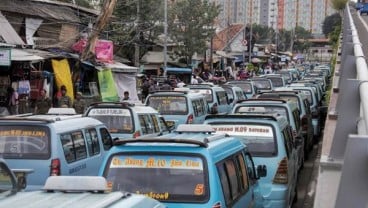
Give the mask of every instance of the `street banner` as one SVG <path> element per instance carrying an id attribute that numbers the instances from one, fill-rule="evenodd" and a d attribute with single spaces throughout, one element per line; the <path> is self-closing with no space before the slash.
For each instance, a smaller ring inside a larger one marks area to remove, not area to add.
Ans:
<path id="1" fill-rule="evenodd" d="M 114 80 L 111 69 L 103 69 L 105 70 L 98 71 L 98 78 L 102 100 L 104 102 L 117 102 L 119 101 L 119 97 L 117 92 Z"/>
<path id="2" fill-rule="evenodd" d="M 65 85 L 67 91 L 66 93 L 72 100 L 73 102 L 74 96 L 73 87 L 69 64 L 67 60 L 67 59 L 58 60 L 52 59 L 52 65 L 54 72 L 57 89 L 59 90 L 62 85 Z"/>
<path id="3" fill-rule="evenodd" d="M 11 64 L 11 49 L 1 48 L 0 49 L 0 66 L 10 66 Z"/>

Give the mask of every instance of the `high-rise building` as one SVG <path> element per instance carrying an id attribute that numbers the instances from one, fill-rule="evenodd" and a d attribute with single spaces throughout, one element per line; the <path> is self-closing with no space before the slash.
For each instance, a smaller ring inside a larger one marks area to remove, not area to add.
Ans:
<path id="1" fill-rule="evenodd" d="M 298 26 L 302 27 L 316 35 L 322 34 L 322 25 L 325 18 L 335 12 L 331 5 L 331 0 L 211 0 L 209 1 L 214 2 L 221 7 L 221 11 L 216 21 L 218 27 L 225 28 L 229 25 L 237 23 L 256 24 L 264 25 L 276 29 L 282 29 L 291 30 Z"/>

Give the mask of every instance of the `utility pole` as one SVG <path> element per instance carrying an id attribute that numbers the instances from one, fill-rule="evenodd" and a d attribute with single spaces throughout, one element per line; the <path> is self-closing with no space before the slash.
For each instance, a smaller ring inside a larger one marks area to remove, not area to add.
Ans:
<path id="1" fill-rule="evenodd" d="M 92 33 L 88 39 L 86 48 L 84 50 L 81 55 L 81 61 L 90 60 L 94 61 L 95 59 L 95 48 L 97 40 L 99 35 L 105 27 L 109 20 L 112 14 L 116 4 L 117 0 L 104 0 L 103 6 L 102 7 L 101 12 L 97 18 L 96 22 L 92 29 Z"/>
<path id="2" fill-rule="evenodd" d="M 249 43 L 248 57 L 249 55 L 248 59 L 249 63 L 251 63 L 252 49 L 252 39 L 253 33 L 252 35 L 253 30 L 252 32 L 253 24 L 253 0 L 251 0 L 250 7 L 251 7 L 250 16 L 250 28 L 249 41 L 248 45 Z"/>
<path id="3" fill-rule="evenodd" d="M 135 48 L 134 65 L 137 67 L 139 67 L 139 63 L 140 49 L 138 42 L 140 38 L 139 35 L 140 37 L 140 0 L 137 0 L 137 13 L 136 24 L 136 28 L 135 28 L 137 32 L 136 31 L 135 44 Z"/>
<path id="4" fill-rule="evenodd" d="M 168 29 L 167 8 L 168 10 L 167 0 L 164 0 L 164 64 L 163 68 L 164 72 L 164 77 L 168 76 L 167 75 L 167 43 Z"/>

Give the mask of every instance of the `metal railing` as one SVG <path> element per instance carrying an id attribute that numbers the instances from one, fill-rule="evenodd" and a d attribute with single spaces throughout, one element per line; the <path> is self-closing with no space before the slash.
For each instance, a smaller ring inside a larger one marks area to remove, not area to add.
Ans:
<path id="1" fill-rule="evenodd" d="M 341 44 L 341 64 L 336 67 L 335 80 L 338 80 L 338 90 L 332 92 L 337 96 L 336 107 L 333 111 L 335 115 L 334 120 L 329 124 L 336 125 L 333 128 L 333 135 L 326 135 L 326 129 L 324 137 L 317 184 L 314 205 L 317 208 L 321 207 L 325 208 L 334 207 L 340 208 L 351 207 L 367 207 L 368 203 L 368 142 L 368 137 L 367 133 L 368 127 L 368 68 L 363 51 L 356 26 L 348 4 L 344 10 L 342 39 Z M 330 137 L 330 142 L 326 138 Z M 326 123 L 329 122 L 327 118 Z"/>

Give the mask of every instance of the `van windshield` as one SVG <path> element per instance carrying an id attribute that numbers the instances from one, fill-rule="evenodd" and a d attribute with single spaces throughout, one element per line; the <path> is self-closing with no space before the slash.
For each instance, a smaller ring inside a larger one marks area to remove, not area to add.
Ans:
<path id="1" fill-rule="evenodd" d="M 271 80 L 273 87 L 282 87 L 284 86 L 283 79 L 280 77 L 267 77 L 267 79 Z"/>
<path id="2" fill-rule="evenodd" d="M 285 117 L 288 121 L 290 124 L 290 119 L 288 115 L 288 113 L 286 107 L 278 106 L 269 106 L 266 105 L 262 106 L 241 106 L 236 109 L 235 108 L 235 113 L 242 114 L 252 113 L 250 114 L 259 113 L 277 113 L 277 114 Z"/>
<path id="3" fill-rule="evenodd" d="M 203 94 L 205 96 L 206 100 L 208 103 L 212 103 L 213 101 L 213 97 L 212 90 L 210 89 L 192 89 L 191 87 L 190 92 L 192 93 L 196 93 Z"/>
<path id="4" fill-rule="evenodd" d="M 269 80 L 252 80 L 254 84 L 257 88 L 257 89 L 262 90 L 272 90 L 272 88 L 271 84 Z"/>
<path id="5" fill-rule="evenodd" d="M 182 96 L 152 96 L 148 98 L 148 105 L 157 110 L 160 114 L 165 115 L 187 115 L 188 113 L 188 109 L 187 104 L 186 97 Z"/>
<path id="6" fill-rule="evenodd" d="M 30 125 L 0 125 L 0 157 L 7 159 L 48 159 L 50 156 L 50 133 L 48 127 L 44 126 Z"/>
<path id="7" fill-rule="evenodd" d="M 265 125 L 247 124 L 231 124 L 225 123 L 227 124 L 221 123 L 223 124 L 217 123 L 210 123 L 216 132 L 216 134 L 225 133 L 231 136 L 239 139 L 247 145 L 249 150 L 253 156 L 257 157 L 268 156 L 274 156 L 277 152 L 277 148 L 276 137 L 272 126 Z"/>
<path id="8" fill-rule="evenodd" d="M 204 201 L 208 198 L 209 190 L 207 182 L 206 167 L 202 157 L 193 155 L 188 156 L 184 155 L 140 154 L 131 154 L 127 155 L 114 155 L 107 164 L 104 174 L 112 191 L 126 191 L 145 195 L 160 201 L 171 202 L 200 202 Z"/>
<path id="9" fill-rule="evenodd" d="M 115 108 L 92 108 L 87 114 L 87 116 L 97 119 L 106 125 L 110 133 L 132 133 L 134 132 L 134 128 L 132 114 L 130 110 L 129 109 Z"/>
<path id="10" fill-rule="evenodd" d="M 243 83 L 233 82 L 235 83 L 229 82 L 230 84 L 240 87 L 243 91 L 244 92 L 250 94 L 248 93 L 253 93 L 252 86 L 252 84 L 250 83 Z"/>

